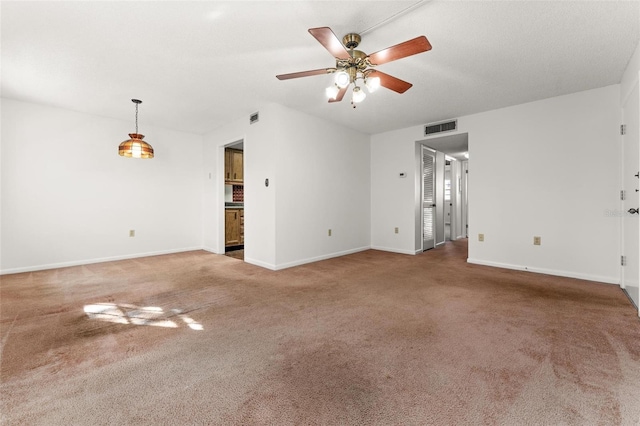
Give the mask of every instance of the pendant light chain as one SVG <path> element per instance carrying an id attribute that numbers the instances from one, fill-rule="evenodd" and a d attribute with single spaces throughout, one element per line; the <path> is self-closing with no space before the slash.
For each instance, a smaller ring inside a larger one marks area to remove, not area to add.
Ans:
<path id="1" fill-rule="evenodd" d="M 135 121 L 136 135 L 138 132 L 138 109 L 139 103 L 136 102 L 136 106 Z"/>

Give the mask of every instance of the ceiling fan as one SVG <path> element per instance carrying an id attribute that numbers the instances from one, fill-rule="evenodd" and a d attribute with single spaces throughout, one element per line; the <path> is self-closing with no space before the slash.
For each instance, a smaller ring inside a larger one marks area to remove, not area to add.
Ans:
<path id="1" fill-rule="evenodd" d="M 321 43 L 336 59 L 336 68 L 325 68 L 286 74 L 282 74 L 275 76 L 280 80 L 284 80 L 317 75 L 335 73 L 335 84 L 325 90 L 330 102 L 338 102 L 342 100 L 349 86 L 354 84 L 351 103 L 355 109 L 355 104 L 364 100 L 366 94 L 358 84 L 358 80 L 362 80 L 371 93 L 381 86 L 399 93 L 403 93 L 410 88 L 412 84 L 377 70 L 373 67 L 420 53 L 428 51 L 433 48 L 425 36 L 420 36 L 369 55 L 359 50 L 355 50 L 361 41 L 361 36 L 353 32 L 343 36 L 342 43 L 329 27 L 309 28 L 309 33 Z"/>

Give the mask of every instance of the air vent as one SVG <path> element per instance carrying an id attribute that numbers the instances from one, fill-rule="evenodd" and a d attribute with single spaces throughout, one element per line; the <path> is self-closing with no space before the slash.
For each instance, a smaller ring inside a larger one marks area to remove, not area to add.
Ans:
<path id="1" fill-rule="evenodd" d="M 425 136 L 428 135 L 444 132 L 453 131 L 457 129 L 457 120 L 448 121 L 444 122 L 429 124 L 425 125 Z"/>
<path id="2" fill-rule="evenodd" d="M 259 121 L 259 113 L 257 112 L 250 115 L 250 124 L 253 124 Z"/>

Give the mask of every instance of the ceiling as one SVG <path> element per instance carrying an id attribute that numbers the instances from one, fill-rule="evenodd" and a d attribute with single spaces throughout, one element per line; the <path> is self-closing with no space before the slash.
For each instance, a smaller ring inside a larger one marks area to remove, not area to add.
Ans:
<path id="1" fill-rule="evenodd" d="M 143 99 L 140 109 L 140 131 L 148 124 L 202 134 L 257 111 L 264 103 L 275 102 L 370 134 L 447 119 L 531 101 L 618 83 L 640 39 L 640 1 L 412 1 L 232 1 L 156 2 L 152 1 L 74 2 L 1 2 L 1 32 L 2 96 L 104 116 L 133 121 L 134 109 L 131 98 Z M 368 54 L 424 34 L 434 47 L 431 51 L 379 66 L 380 70 L 414 84 L 402 96 L 384 88 L 370 95 L 355 109 L 351 108 L 349 92 L 342 102 L 328 104 L 324 92 L 332 77 L 327 75 L 280 81 L 274 75 L 335 66 L 333 58 L 306 30 L 329 25 L 340 38 L 348 32 L 364 33 L 359 48 Z"/>

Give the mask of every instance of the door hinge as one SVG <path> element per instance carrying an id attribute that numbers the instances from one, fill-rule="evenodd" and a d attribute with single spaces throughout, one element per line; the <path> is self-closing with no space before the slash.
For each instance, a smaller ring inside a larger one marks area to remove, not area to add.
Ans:
<path id="1" fill-rule="evenodd" d="M 626 133 L 626 126 L 625 124 L 621 124 L 620 127 L 620 133 L 621 135 L 625 135 Z"/>
<path id="2" fill-rule="evenodd" d="M 620 193 L 620 200 L 624 201 L 626 199 L 626 195 L 625 190 L 621 190 Z"/>
<path id="3" fill-rule="evenodd" d="M 622 255 L 624 256 L 621 256 L 621 266 L 626 266 L 626 256 Z"/>

